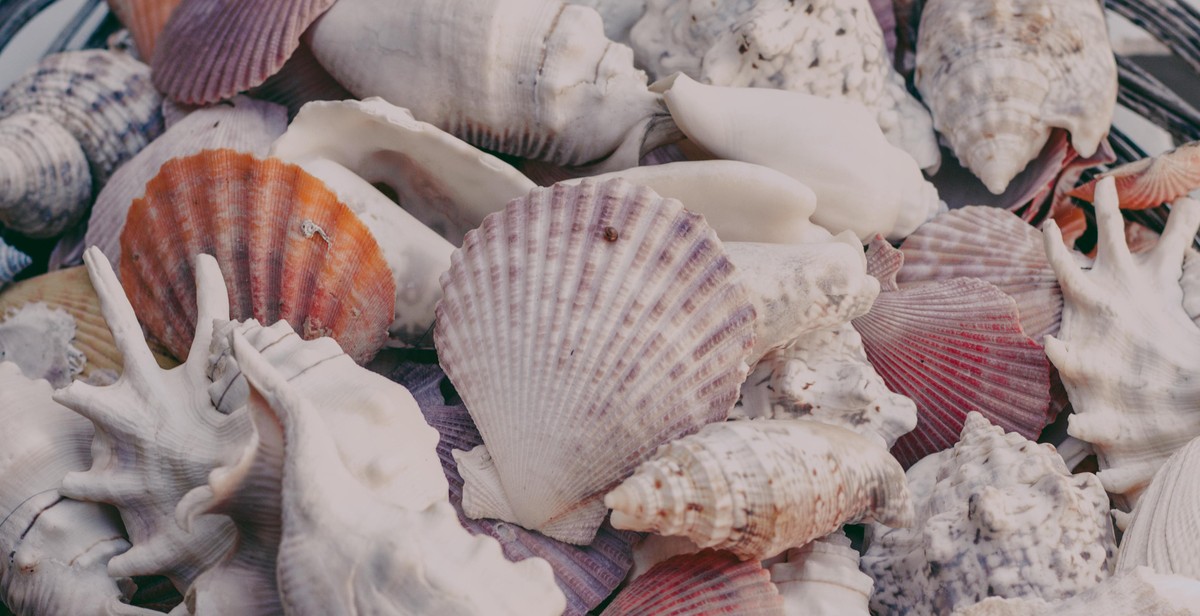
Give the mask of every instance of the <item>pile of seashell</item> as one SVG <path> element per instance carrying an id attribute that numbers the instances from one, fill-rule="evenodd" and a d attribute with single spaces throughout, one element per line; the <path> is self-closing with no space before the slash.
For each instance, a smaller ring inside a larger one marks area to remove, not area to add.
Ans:
<path id="1" fill-rule="evenodd" d="M 1109 141 L 1120 83 L 1102 5 L 1093 0 L 107 0 L 127 32 L 105 48 L 48 55 L 0 96 L 0 615 L 510 614 L 535 615 L 1200 614 L 1200 262 L 1192 245 L 1199 227 L 1200 150 L 1195 143 L 1121 167 Z M 1153 230 L 1129 219 L 1170 202 L 1166 225 Z"/>

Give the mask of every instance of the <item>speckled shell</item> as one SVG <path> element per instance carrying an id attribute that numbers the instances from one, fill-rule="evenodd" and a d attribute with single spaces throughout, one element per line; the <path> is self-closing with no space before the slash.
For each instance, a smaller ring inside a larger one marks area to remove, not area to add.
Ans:
<path id="1" fill-rule="evenodd" d="M 889 525 L 907 526 L 912 520 L 912 507 L 901 467 L 881 446 L 847 429 L 811 421 L 789 420 L 757 420 L 710 424 L 696 434 L 666 444 L 631 476 L 605 497 L 605 505 L 613 509 L 612 523 L 615 527 L 688 537 L 699 546 L 730 550 L 743 559 L 762 559 L 828 534 L 844 524 L 872 518 Z"/>
<path id="2" fill-rule="evenodd" d="M 889 529 L 877 524 L 870 529 L 870 544 L 862 559 L 862 569 L 876 580 L 870 608 L 879 613 L 946 614 L 989 597 L 1038 597 L 1052 602 L 1091 588 L 1109 575 L 1115 553 L 1114 533 L 1108 513 L 1108 500 L 1097 478 L 1088 472 L 1072 476 L 1052 445 L 1039 445 L 989 423 L 984 417 L 974 412 L 968 416 L 959 442 L 951 449 L 931 455 L 910 468 L 906 478 L 916 506 L 916 522 L 911 529 Z"/>
<path id="3" fill-rule="evenodd" d="M 484 445 L 456 454 L 464 481 L 464 509 L 469 516 L 499 518 L 569 543 L 589 544 L 606 513 L 601 497 L 661 444 L 728 415 L 749 367 L 745 363 L 754 343 L 754 310 L 746 289 L 718 239 L 698 215 L 686 212 L 679 203 L 618 179 L 533 190 L 468 234 L 442 281 L 445 296 L 438 305 L 435 339 L 440 361 L 482 433 Z"/>
<path id="4" fill-rule="evenodd" d="M 318 61 L 343 85 L 360 98 L 379 96 L 412 111 L 413 115 L 483 149 L 570 166 L 601 164 L 601 170 L 635 167 L 641 154 L 665 143 L 674 131 L 662 108 L 661 97 L 647 90 L 645 74 L 633 68 L 631 50 L 606 40 L 599 15 L 590 8 L 564 4 L 557 0 L 416 0 L 400 6 L 389 0 L 340 0 L 310 30 L 308 40 Z"/>
<path id="5" fill-rule="evenodd" d="M 32 263 L 32 259 L 26 254 L 4 242 L 3 238 L 0 238 L 0 288 L 13 281 L 17 275 Z"/>
<path id="6" fill-rule="evenodd" d="M 170 16 L 182 0 L 107 0 L 109 7 L 133 37 L 139 56 L 147 60 L 153 56 L 155 45 Z"/>
<path id="7" fill-rule="evenodd" d="M 1200 483 L 1196 479 L 1195 470 L 1200 459 L 1200 439 L 1193 439 L 1191 443 L 1179 450 L 1160 468 L 1133 512 L 1131 520 L 1123 536 L 1116 568 L 1117 573 L 1128 572 L 1145 565 L 1162 574 L 1177 574 L 1200 580 L 1200 539 L 1194 530 L 1200 525 Z"/>
<path id="8" fill-rule="evenodd" d="M 32 379 L 45 379 L 55 388 L 65 387 L 82 371 L 86 361 L 86 355 L 73 345 L 76 327 L 74 318 L 64 310 L 50 307 L 39 302 L 8 310 L 0 322 L 0 361 L 16 362 L 23 374 Z"/>
<path id="9" fill-rule="evenodd" d="M 1115 178 L 1117 194 L 1121 209 L 1146 209 L 1173 201 L 1200 187 L 1200 142 L 1192 142 L 1155 157 L 1147 158 L 1119 166 L 1076 188 L 1068 193 L 1070 197 L 1076 197 L 1090 202 L 1094 199 L 1096 186 L 1103 178 L 1111 176 Z"/>
<path id="10" fill-rule="evenodd" d="M 1053 221 L 1044 229 L 1046 252 L 1062 287 L 1065 302 L 1059 335 L 1045 338 L 1045 352 L 1057 368 L 1075 411 L 1070 420 L 1068 433 L 1094 445 L 1101 471 L 1097 474 L 1120 508 L 1129 511 L 1160 466 L 1176 451 L 1200 434 L 1200 375 L 1200 330 L 1185 313 L 1180 282 L 1182 257 L 1200 225 L 1200 203 L 1185 197 L 1177 201 L 1158 244 L 1146 254 L 1132 255 L 1127 247 L 1113 179 L 1107 178 L 1097 186 L 1095 207 L 1098 230 L 1097 258 L 1085 273 L 1065 247 Z"/>
<path id="11" fill-rule="evenodd" d="M 1050 603 L 1038 598 L 1012 599 L 989 598 L 975 605 L 954 611 L 953 616 L 1119 616 L 1133 614 L 1144 616 L 1200 616 L 1200 581 L 1185 576 L 1160 574 L 1147 567 L 1139 567 L 1128 573 L 1114 575 L 1091 588 L 1061 601 Z"/>
<path id="12" fill-rule="evenodd" d="M 31 237 L 54 237 L 81 220 L 91 199 L 92 183 L 88 161 L 74 136 L 50 117 L 37 113 L 23 113 L 0 119 L 0 224 Z"/>
<path id="13" fill-rule="evenodd" d="M 788 616 L 869 616 L 868 604 L 873 588 L 873 580 L 859 569 L 859 553 L 851 547 L 851 542 L 842 531 L 836 531 L 830 535 L 787 551 L 786 561 L 770 565 L 771 578 L 784 602 L 784 613 Z"/>
<path id="14" fill-rule="evenodd" d="M 757 562 L 743 562 L 729 552 L 707 550 L 699 553 L 676 556 L 656 565 L 619 593 L 613 601 L 601 614 L 605 616 L 652 616 L 666 614 L 681 616 L 697 616 L 722 613 L 735 613 L 748 616 L 783 616 L 780 596 L 763 567 Z"/>
<path id="15" fill-rule="evenodd" d="M 923 4 L 917 48 L 916 86 L 933 113 L 934 126 L 947 140 L 958 158 L 995 194 L 1001 194 L 1011 180 L 1035 157 L 1045 144 L 1053 127 L 1069 129 L 1073 148 L 1085 157 L 1092 156 L 1109 130 L 1116 101 L 1117 73 L 1102 7 L 1093 0 L 931 0 Z"/>
<path id="16" fill-rule="evenodd" d="M 203 253 L 215 255 L 231 291 L 232 313 L 236 319 L 254 318 L 266 324 L 285 319 L 305 338 L 332 336 L 353 359 L 364 364 L 383 346 L 394 311 L 395 285 L 377 243 L 359 219 L 321 182 L 295 165 L 227 150 L 210 150 L 167 162 L 146 186 L 146 195 L 132 203 L 122 237 L 121 280 L 148 331 L 178 359 L 186 359 L 194 320 L 192 256 Z"/>

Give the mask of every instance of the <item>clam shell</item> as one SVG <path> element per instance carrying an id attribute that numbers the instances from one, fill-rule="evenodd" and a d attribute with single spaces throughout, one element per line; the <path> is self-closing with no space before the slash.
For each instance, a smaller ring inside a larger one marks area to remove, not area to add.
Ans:
<path id="1" fill-rule="evenodd" d="M 605 515 L 602 494 L 626 476 L 660 444 L 726 417 L 748 370 L 745 361 L 753 345 L 754 307 L 718 239 L 699 216 L 685 212 L 680 204 L 618 179 L 533 190 L 468 234 L 443 280 L 444 296 L 437 308 L 435 339 L 441 365 L 455 385 L 483 437 L 484 445 L 455 455 L 465 483 L 463 505 L 468 516 L 498 518 L 570 543 L 589 544 Z"/>
<path id="2" fill-rule="evenodd" d="M 234 0 L 183 0 L 166 23 L 153 57 L 153 76 L 155 86 L 173 100 L 194 105 L 214 103 L 259 85 L 280 70 L 299 45 L 301 35 L 335 0 L 289 0 L 270 2 L 241 2 Z"/>
<path id="3" fill-rule="evenodd" d="M 32 259 L 26 254 L 4 242 L 3 238 L 0 238 L 0 287 L 12 282 L 19 273 L 32 264 Z"/>
<path id="4" fill-rule="evenodd" d="M 1084 616 L 1130 614 L 1146 616 L 1200 616 L 1200 581 L 1183 576 L 1159 574 L 1147 567 L 1139 567 L 1128 573 L 1114 575 L 1091 588 L 1062 601 L 1050 603 L 1037 598 L 1013 599 L 989 598 L 977 604 L 955 611 L 953 616 Z"/>
<path id="5" fill-rule="evenodd" d="M 354 359 L 363 364 L 383 345 L 393 314 L 394 283 L 377 244 L 363 224 L 325 185 L 296 166 L 274 159 L 264 160 L 230 150 L 211 150 L 169 161 L 146 186 L 146 196 L 133 202 L 122 237 L 122 281 L 148 330 L 178 358 L 186 359 L 194 317 L 192 256 L 201 253 L 215 255 L 225 277 L 236 319 L 252 318 L 268 323 L 286 319 L 306 339 L 329 335 Z"/>
<path id="6" fill-rule="evenodd" d="M 152 58 L 156 43 L 174 9 L 180 4 L 182 0 L 107 0 L 108 6 L 116 15 L 120 22 L 128 29 L 134 40 L 139 56 L 144 59 Z"/>
<path id="7" fill-rule="evenodd" d="M 64 310 L 50 307 L 43 303 L 31 303 L 5 312 L 0 324 L 0 361 L 10 361 L 16 363 L 25 375 L 33 379 L 45 379 L 55 388 L 65 387 L 81 372 L 86 362 L 86 355 L 72 345 L 76 328 L 74 318 Z"/>
<path id="8" fill-rule="evenodd" d="M 793 616 L 869 616 L 868 604 L 873 588 L 873 580 L 859 569 L 859 555 L 843 532 L 836 531 L 830 535 L 797 548 L 788 549 L 786 561 L 769 566 L 771 578 L 784 602 L 784 613 Z"/>
<path id="9" fill-rule="evenodd" d="M 88 161 L 74 136 L 50 117 L 37 113 L 23 113 L 0 120 L 0 224 L 31 237 L 52 237 L 60 234 L 83 218 L 92 195 L 92 181 Z"/>
<path id="10" fill-rule="evenodd" d="M 1179 450 L 1157 471 L 1150 485 L 1132 513 L 1132 518 L 1124 534 L 1116 566 L 1116 573 L 1130 572 L 1141 566 L 1147 566 L 1161 574 L 1177 574 L 1200 580 L 1200 553 L 1197 549 L 1198 537 L 1195 530 L 1200 524 L 1200 483 L 1195 480 L 1195 468 L 1200 455 L 1200 439 L 1193 439 L 1190 443 Z"/>
<path id="11" fill-rule="evenodd" d="M 651 616 L 661 614 L 670 614 L 682 616 L 698 616 L 703 614 L 732 613 L 759 616 L 780 616 L 784 613 L 778 591 L 770 582 L 769 575 L 758 562 L 743 562 L 729 552 L 707 550 L 699 553 L 677 556 L 656 565 L 619 593 L 610 605 L 602 612 L 602 616 Z"/>
<path id="12" fill-rule="evenodd" d="M 1091 202 L 1095 197 L 1096 185 L 1105 177 L 1115 177 L 1118 201 L 1122 209 L 1146 209 L 1173 201 L 1200 187 L 1200 142 L 1191 142 L 1158 156 L 1144 159 L 1121 165 L 1070 191 L 1067 195 Z"/>

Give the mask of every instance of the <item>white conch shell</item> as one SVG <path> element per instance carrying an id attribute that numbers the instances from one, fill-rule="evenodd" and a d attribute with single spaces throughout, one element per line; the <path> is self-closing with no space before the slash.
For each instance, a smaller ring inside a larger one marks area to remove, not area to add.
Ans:
<path id="1" fill-rule="evenodd" d="M 341 465 L 335 444 L 328 436 L 328 426 L 310 405 L 240 334 L 234 334 L 234 355 L 251 385 L 250 412 L 261 416 L 254 424 L 277 431 L 272 438 L 282 445 L 282 456 L 256 456 L 249 464 L 281 464 L 280 481 L 282 524 L 277 563 L 277 578 L 284 612 L 293 616 L 364 613 L 560 614 L 566 605 L 547 562 L 533 557 L 514 564 L 505 559 L 495 539 L 471 535 L 460 526 L 452 506 L 444 499 L 422 510 L 409 510 L 379 498 Z"/>
<path id="2" fill-rule="evenodd" d="M 917 424 L 916 404 L 905 396 L 891 392 L 867 359 L 860 336 L 850 323 L 844 324 L 803 334 L 786 347 L 767 354 L 758 364 L 743 385 L 741 403 L 733 415 L 751 418 L 810 419 L 844 427 L 867 437 L 878 439 L 879 445 L 889 450 L 899 437 L 911 431 Z"/>
<path id="3" fill-rule="evenodd" d="M 1200 438 L 1193 440 L 1173 455 L 1158 471 L 1134 510 L 1127 529 L 1123 536 L 1116 566 L 1116 573 L 1131 571 L 1140 566 L 1148 566 L 1159 573 L 1183 575 L 1195 579 L 1200 579 L 1200 537 L 1195 533 L 1200 524 L 1200 483 L 1196 479 L 1195 472 L 1200 455 Z"/>
<path id="4" fill-rule="evenodd" d="M 316 59 L 344 86 L 360 98 L 379 96 L 412 111 L 414 116 L 487 150 L 569 166 L 588 165 L 603 161 L 605 167 L 616 169 L 636 166 L 641 153 L 662 144 L 654 134 L 664 125 L 667 133 L 674 132 L 662 109 L 661 98 L 647 90 L 645 74 L 633 68 L 630 48 L 607 41 L 599 15 L 590 8 L 564 4 L 557 0 L 416 0 L 400 6 L 388 0 L 344 0 L 334 5 L 306 33 Z"/>
<path id="5" fill-rule="evenodd" d="M 360 101 L 314 102 L 304 106 L 283 135 L 271 148 L 271 155 L 304 166 L 310 160 L 325 159 L 340 164 L 375 186 L 386 185 L 403 208 L 456 246 L 461 244 L 463 235 L 480 224 L 486 215 L 502 209 L 508 201 L 524 195 L 537 186 L 507 163 L 468 144 L 428 123 L 417 121 L 407 109 L 397 107 L 378 97 Z"/>
<path id="6" fill-rule="evenodd" d="M 855 102 L 829 100 L 806 94 L 758 88 L 734 88 L 702 85 L 681 74 L 656 87 L 665 89 L 664 98 L 678 127 L 694 142 L 718 157 L 763 165 L 785 173 L 810 187 L 817 196 L 817 206 L 811 220 L 836 234 L 850 229 L 865 243 L 879 233 L 892 240 L 900 240 L 938 212 L 941 205 L 935 187 L 925 179 L 915 161 L 906 153 L 888 143 L 866 109 Z"/>
<path id="7" fill-rule="evenodd" d="M 1200 330 L 1185 313 L 1180 283 L 1182 258 L 1200 223 L 1200 203 L 1185 197 L 1177 201 L 1158 244 L 1151 251 L 1133 256 L 1127 247 L 1113 179 L 1107 178 L 1098 183 L 1094 202 L 1098 229 L 1097 257 L 1089 272 L 1082 271 L 1063 243 L 1057 226 L 1051 220 L 1044 230 L 1047 255 L 1059 280 L 1065 302 L 1059 336 L 1045 338 L 1045 352 L 1059 372 L 1075 411 L 1070 418 L 1068 433 L 1095 446 L 1102 482 L 1120 508 L 1130 510 L 1159 467 L 1178 449 L 1200 434 Z"/>
<path id="8" fill-rule="evenodd" d="M 1055 126 L 1070 131 L 1072 146 L 1083 158 L 1093 155 L 1109 130 L 1116 102 L 1117 72 L 1102 7 L 1093 0 L 929 0 L 923 7 L 917 44 L 916 86 L 933 112 L 934 126 L 947 140 L 957 156 L 995 194 L 1002 194 L 1009 182 L 1040 152 Z"/>
<path id="9" fill-rule="evenodd" d="M 59 308 L 52 308 L 44 303 L 39 302 L 25 305 L 18 309 L 10 309 L 0 322 L 0 361 L 14 361 L 26 376 L 33 379 L 46 379 L 54 387 L 63 387 L 71 383 L 74 377 L 82 372 L 87 360 L 86 355 L 73 345 L 76 328 L 75 319 L 67 312 Z"/>
<path id="10" fill-rule="evenodd" d="M 106 567 L 108 560 L 129 548 L 116 513 L 106 506 L 70 500 L 60 495 L 58 488 L 66 472 L 87 468 L 92 431 L 88 422 L 51 400 L 52 388 L 46 381 L 28 379 L 12 362 L 0 362 L 0 453 L 0 589 L 0 613 L 5 605 L 19 616 L 66 614 L 86 616 L 155 614 L 125 604 L 133 590 L 129 580 L 110 578 Z"/>
<path id="11" fill-rule="evenodd" d="M 1120 573 L 1104 580 L 1094 587 L 1061 601 L 1050 603 L 1038 598 L 989 598 L 975 605 L 954 611 L 953 616 L 1127 616 L 1131 614 L 1142 616 L 1200 616 L 1200 581 L 1184 576 L 1158 573 L 1147 567 L 1139 567 L 1127 573 Z"/>
<path id="12" fill-rule="evenodd" d="M 762 0 L 719 2 L 708 0 L 650 0 L 645 13 L 630 35 L 636 58 L 657 79 L 678 71 L 710 85 L 772 88 L 802 92 L 830 99 L 856 101 L 871 110 L 889 143 L 911 154 L 921 168 L 937 169 L 941 159 L 929 111 L 907 91 L 904 79 L 893 67 L 882 31 L 868 0 L 812 0 L 798 4 L 792 0 Z"/>
<path id="13" fill-rule="evenodd" d="M 873 586 L 873 580 L 859 569 L 859 553 L 851 547 L 851 542 L 841 530 L 800 547 L 787 550 L 786 561 L 769 566 L 771 577 L 784 601 L 784 615 L 789 616 L 869 616 L 868 604 Z"/>
<path id="14" fill-rule="evenodd" d="M 92 180 L 87 158 L 73 135 L 49 116 L 38 113 L 22 113 L 0 119 L 0 223 L 21 233 L 35 237 L 52 237 L 63 232 L 83 218 L 92 195 Z"/>
<path id="15" fill-rule="evenodd" d="M 912 506 L 900 464 L 881 447 L 849 430 L 812 421 L 782 420 L 757 420 L 708 424 L 697 433 L 664 445 L 630 477 L 605 497 L 605 505 L 613 509 L 611 523 L 617 528 L 687 536 L 699 546 L 730 550 L 743 559 L 762 559 L 828 534 L 844 524 L 872 518 L 889 525 L 906 525 L 912 522 Z"/>
<path id="16" fill-rule="evenodd" d="M 1088 472 L 1072 476 L 1051 445 L 1040 445 L 990 424 L 980 413 L 969 413 L 959 442 L 952 448 L 927 456 L 908 469 L 908 484 L 916 506 L 916 524 L 910 529 L 888 529 L 878 525 L 872 526 L 870 544 L 862 559 L 862 569 L 874 578 L 876 586 L 870 608 L 879 613 L 946 613 L 989 597 L 1039 597 L 1052 602 L 1090 588 L 1109 575 L 1115 551 L 1114 534 L 1108 511 L 1108 500 L 1098 480 Z"/>

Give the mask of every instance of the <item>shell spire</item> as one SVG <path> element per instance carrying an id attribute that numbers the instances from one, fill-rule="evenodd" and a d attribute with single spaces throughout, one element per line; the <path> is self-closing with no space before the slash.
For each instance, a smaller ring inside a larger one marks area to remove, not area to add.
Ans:
<path id="1" fill-rule="evenodd" d="M 18 274 L 32 264 L 32 258 L 23 252 L 9 245 L 0 237 L 0 288 L 9 283 L 13 282 Z"/>

